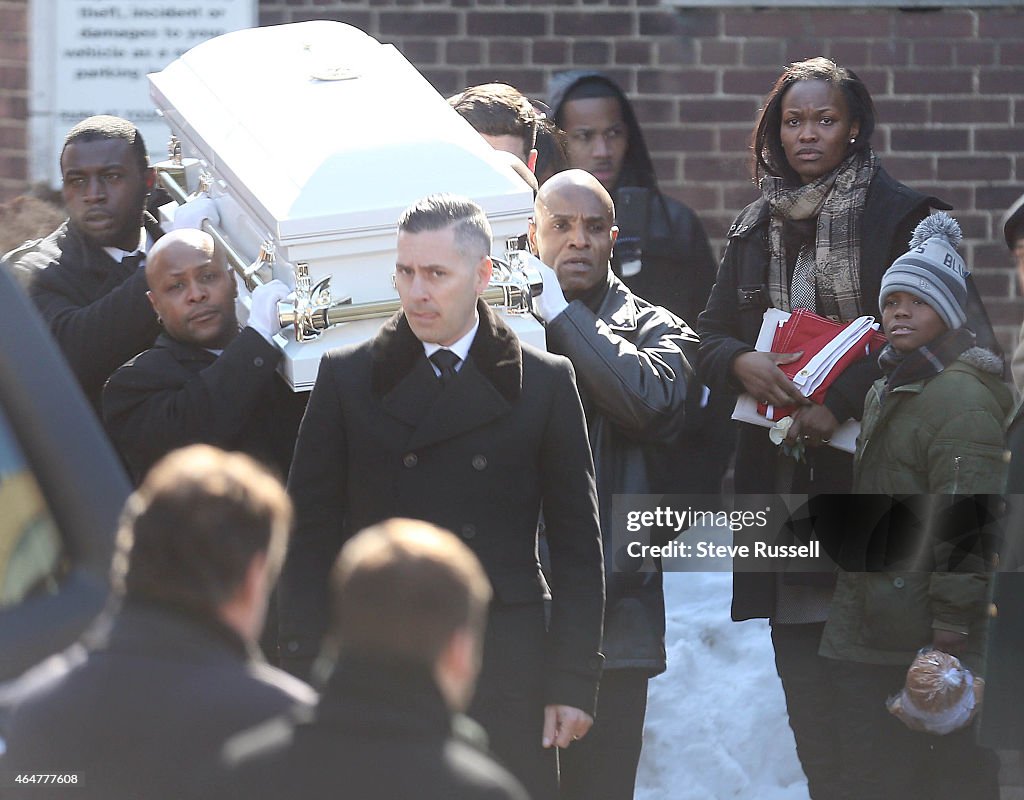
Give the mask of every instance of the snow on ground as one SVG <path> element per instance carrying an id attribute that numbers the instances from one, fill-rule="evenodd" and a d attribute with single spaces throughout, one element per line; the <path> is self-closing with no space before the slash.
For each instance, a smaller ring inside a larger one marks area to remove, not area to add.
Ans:
<path id="1" fill-rule="evenodd" d="M 728 798 L 755 798 L 759 800 L 808 800 L 807 785 L 797 760 L 792 734 L 788 726 L 781 685 L 775 672 L 768 626 L 763 619 L 734 624 L 729 617 L 732 575 L 727 572 L 665 572 L 668 671 L 651 681 L 644 746 L 637 782 L 636 800 L 724 800 Z"/>

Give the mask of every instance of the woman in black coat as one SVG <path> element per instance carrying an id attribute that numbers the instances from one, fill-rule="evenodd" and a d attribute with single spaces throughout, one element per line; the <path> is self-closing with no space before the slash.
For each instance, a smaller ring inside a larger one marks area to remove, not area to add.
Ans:
<path id="1" fill-rule="evenodd" d="M 837 321 L 848 322 L 864 314 L 878 317 L 880 278 L 895 258 L 906 251 L 913 228 L 931 209 L 949 206 L 898 183 L 880 166 L 870 144 L 876 120 L 871 95 L 856 74 L 822 57 L 789 65 L 769 93 L 753 134 L 754 174 L 763 196 L 742 211 L 728 233 L 728 244 L 708 305 L 699 318 L 700 350 L 699 378 L 712 389 L 746 392 L 759 400 L 782 406 L 799 402 L 787 442 L 804 445 L 805 459 L 797 462 L 772 443 L 765 428 L 740 423 L 735 466 L 735 487 L 737 494 L 799 494 L 848 493 L 852 482 L 852 455 L 826 446 L 840 423 L 861 417 L 866 391 L 881 373 L 873 358 L 851 365 L 831 386 L 820 404 L 806 401 L 778 366 L 794 357 L 753 351 L 764 311 L 771 307 L 789 311 L 802 307 Z M 838 797 L 836 753 L 828 663 L 816 654 L 832 591 L 831 574 L 737 573 L 734 577 L 733 619 L 768 617 L 792 726 L 812 798 Z M 973 285 L 968 282 L 972 303 L 968 323 L 979 335 L 979 342 L 995 340 Z"/>

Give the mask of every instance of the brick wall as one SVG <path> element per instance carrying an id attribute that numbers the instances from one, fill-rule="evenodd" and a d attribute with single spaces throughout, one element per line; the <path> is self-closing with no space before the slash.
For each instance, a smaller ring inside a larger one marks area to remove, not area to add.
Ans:
<path id="1" fill-rule="evenodd" d="M 717 246 L 737 210 L 756 195 L 746 173 L 748 138 L 759 103 L 785 62 L 824 54 L 857 70 L 874 94 L 881 122 L 873 144 L 894 177 L 952 202 L 965 231 L 967 257 L 1006 346 L 1012 342 L 1024 311 L 997 224 L 1001 213 L 1024 189 L 1024 12 L 1017 10 L 829 10 L 673 9 L 648 0 L 260 0 L 260 23 L 269 24 L 325 18 L 350 23 L 399 48 L 444 95 L 480 81 L 507 80 L 527 93 L 542 96 L 550 73 L 570 67 L 603 68 L 623 85 L 636 104 L 664 189 L 696 208 Z M 23 2 L 0 2 L 5 48 L 0 61 L 0 192 L 17 191 L 24 182 L 23 121 L 25 112 Z"/>

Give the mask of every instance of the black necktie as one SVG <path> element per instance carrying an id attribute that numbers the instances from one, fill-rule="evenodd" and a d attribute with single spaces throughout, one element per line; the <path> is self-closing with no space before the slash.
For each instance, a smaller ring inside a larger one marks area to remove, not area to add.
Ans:
<path id="1" fill-rule="evenodd" d="M 440 371 L 439 379 L 443 385 L 456 375 L 455 367 L 461 360 L 460 356 L 449 350 L 445 349 L 441 349 L 436 351 L 429 357 L 431 361 Z"/>
<path id="2" fill-rule="evenodd" d="M 126 255 L 121 259 L 121 265 L 127 271 L 137 269 L 140 265 L 143 255 L 139 253 Z"/>

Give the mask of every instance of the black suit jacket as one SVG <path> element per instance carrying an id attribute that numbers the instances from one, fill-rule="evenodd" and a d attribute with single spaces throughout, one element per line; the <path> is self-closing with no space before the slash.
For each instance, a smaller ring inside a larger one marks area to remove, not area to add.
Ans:
<path id="1" fill-rule="evenodd" d="M 320 800 L 349 797 L 365 800 L 527 800 L 524 788 L 473 741 L 453 733 L 450 715 L 428 668 L 396 660 L 346 659 L 336 668 L 316 709 L 301 709 L 232 738 L 224 749 L 229 773 L 220 797 L 229 800 L 274 800 L 286 797 Z"/>
<path id="2" fill-rule="evenodd" d="M 46 322 L 86 395 L 99 413 L 101 389 L 111 373 L 130 358 L 151 346 L 160 330 L 155 314 L 146 296 L 147 288 L 144 270 L 134 266 L 126 267 L 109 256 L 103 249 L 88 242 L 69 220 L 47 237 L 25 245 L 8 255 L 9 267 L 27 281 L 30 295 Z M 146 214 L 146 230 L 156 239 L 163 233 L 154 219 Z"/>
<path id="3" fill-rule="evenodd" d="M 165 800 L 213 796 L 202 789 L 216 775 L 220 749 L 230 736 L 282 713 L 299 703 L 310 704 L 316 699 L 311 689 L 288 675 L 252 659 L 240 638 L 222 625 L 155 605 L 129 602 L 117 616 L 106 642 L 85 655 L 80 646 L 42 667 L 53 673 L 15 705 L 6 733 L 7 753 L 0 761 L 0 781 L 4 798 L 34 800 L 74 797 L 80 800 Z M 79 785 L 14 783 L 13 776 L 20 773 L 77 774 Z"/>
<path id="4" fill-rule="evenodd" d="M 268 465 L 282 477 L 286 477 L 307 395 L 292 393 L 275 372 L 283 353 L 248 326 L 218 356 L 203 348 L 180 342 L 163 333 L 153 346 L 113 373 L 102 394 L 103 418 L 112 439 L 138 483 L 153 464 L 172 449 L 194 443 L 205 443 L 246 453 Z"/>
<path id="5" fill-rule="evenodd" d="M 296 529 L 278 591 L 283 664 L 300 671 L 316 653 L 328 616 L 328 573 L 342 543 L 362 528 L 390 517 L 419 518 L 447 528 L 463 538 L 479 557 L 495 590 L 495 608 L 542 602 L 546 589 L 537 558 L 537 523 L 542 504 L 552 561 L 552 613 L 543 653 L 536 653 L 537 668 L 546 671 L 545 701 L 593 711 L 601 661 L 599 654 L 603 607 L 603 571 L 593 466 L 582 409 L 569 361 L 520 344 L 514 333 L 480 303 L 480 325 L 468 358 L 454 380 L 442 387 L 403 315 L 396 315 L 372 341 L 325 354 L 300 432 L 288 487 L 296 506 Z"/>

